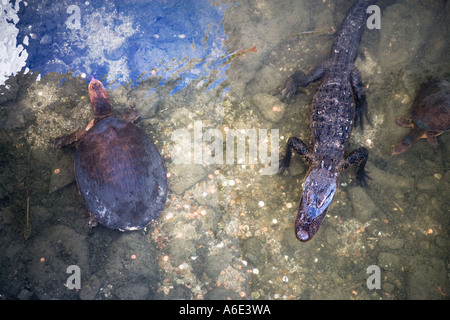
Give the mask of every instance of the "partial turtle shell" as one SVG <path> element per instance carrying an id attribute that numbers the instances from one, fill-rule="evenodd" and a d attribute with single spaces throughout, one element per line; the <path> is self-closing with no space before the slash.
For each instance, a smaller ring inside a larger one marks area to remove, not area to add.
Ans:
<path id="1" fill-rule="evenodd" d="M 439 81 L 423 84 L 413 104 L 412 117 L 413 121 L 419 129 L 426 131 L 435 131 L 442 132 L 450 129 L 450 82 L 443 80 Z"/>

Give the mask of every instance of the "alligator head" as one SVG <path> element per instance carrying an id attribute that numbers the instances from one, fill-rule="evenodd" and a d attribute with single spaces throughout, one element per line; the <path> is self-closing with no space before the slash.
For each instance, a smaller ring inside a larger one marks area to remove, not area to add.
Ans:
<path id="1" fill-rule="evenodd" d="M 295 223 L 295 231 L 297 239 L 303 242 L 310 240 L 318 230 L 325 216 L 329 206 L 337 189 L 337 173 L 335 173 L 323 168 L 318 168 L 316 169 L 312 169 L 308 174 L 304 184 L 302 198 L 300 204 L 299 209 Z"/>

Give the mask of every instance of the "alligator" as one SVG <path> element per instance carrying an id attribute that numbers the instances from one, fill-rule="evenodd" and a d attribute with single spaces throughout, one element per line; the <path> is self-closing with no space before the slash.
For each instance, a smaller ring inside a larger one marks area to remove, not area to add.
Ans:
<path id="1" fill-rule="evenodd" d="M 338 176 L 341 171 L 351 165 L 356 164 L 356 183 L 363 187 L 367 187 L 367 180 L 370 179 L 365 171 L 365 167 L 368 157 L 368 149 L 361 147 L 346 155 L 349 140 L 353 126 L 360 126 L 363 130 L 363 116 L 367 117 L 366 111 L 367 105 L 365 94 L 362 89 L 361 76 L 354 64 L 357 54 L 357 49 L 365 26 L 367 6 L 374 4 L 377 0 L 357 0 L 349 11 L 338 32 L 331 50 L 330 58 L 315 68 L 307 75 L 300 70 L 290 76 L 279 90 L 282 101 L 291 100 L 300 87 L 305 87 L 314 81 L 322 80 L 311 104 L 310 135 L 310 148 L 302 141 L 295 137 L 288 138 L 286 156 L 280 160 L 280 174 L 289 168 L 293 149 L 311 166 L 304 183 L 302 196 L 295 222 L 295 232 L 297 239 L 303 242 L 311 240 L 319 229 L 338 187 Z"/>

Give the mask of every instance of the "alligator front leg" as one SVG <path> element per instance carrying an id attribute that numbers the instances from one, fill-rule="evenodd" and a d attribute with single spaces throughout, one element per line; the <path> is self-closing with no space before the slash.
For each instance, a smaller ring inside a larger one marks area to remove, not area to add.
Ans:
<path id="1" fill-rule="evenodd" d="M 289 77 L 284 84 L 279 90 L 281 94 L 281 101 L 287 101 L 291 100 L 293 96 L 297 93 L 299 87 L 306 87 L 311 83 L 319 80 L 323 77 L 327 70 L 329 66 L 329 62 L 326 61 L 315 68 L 306 76 L 303 71 L 299 70 Z"/>
<path id="2" fill-rule="evenodd" d="M 281 174 L 286 170 L 289 168 L 292 155 L 292 150 L 295 150 L 306 162 L 310 164 L 312 160 L 308 147 L 306 146 L 304 142 L 299 139 L 294 137 L 290 137 L 288 140 L 287 144 L 287 148 L 285 157 L 280 160 L 280 168 L 279 170 Z"/>
<path id="3" fill-rule="evenodd" d="M 361 147 L 351 152 L 347 157 L 341 167 L 341 169 L 344 169 L 356 163 L 357 163 L 356 181 L 359 186 L 363 187 L 368 187 L 367 179 L 371 179 L 370 178 L 365 171 L 365 166 L 368 159 L 368 151 L 365 147 Z"/>

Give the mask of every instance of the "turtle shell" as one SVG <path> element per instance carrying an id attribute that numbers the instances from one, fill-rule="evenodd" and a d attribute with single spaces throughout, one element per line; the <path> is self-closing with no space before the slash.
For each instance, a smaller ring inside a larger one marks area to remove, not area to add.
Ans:
<path id="1" fill-rule="evenodd" d="M 418 94 L 414 100 L 412 114 L 412 119 L 419 129 L 426 131 L 435 131 L 442 132 L 450 129 L 450 82 L 443 80 L 439 81 L 428 83 L 422 85 Z"/>
<path id="2" fill-rule="evenodd" d="M 77 148 L 75 159 L 75 174 L 79 189 L 88 209 L 97 221 L 110 229 L 129 230 L 138 230 L 146 226 L 159 215 L 165 205 L 167 193 L 167 182 L 166 171 L 160 154 L 153 142 L 144 132 L 131 122 L 117 118 L 111 117 L 102 120 L 89 130 L 81 139 Z"/>

